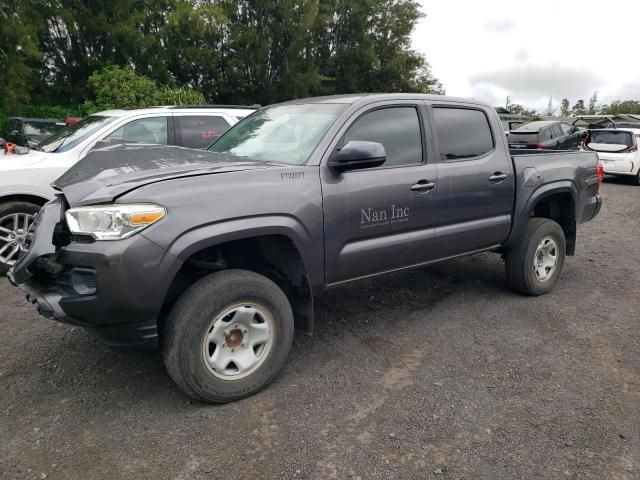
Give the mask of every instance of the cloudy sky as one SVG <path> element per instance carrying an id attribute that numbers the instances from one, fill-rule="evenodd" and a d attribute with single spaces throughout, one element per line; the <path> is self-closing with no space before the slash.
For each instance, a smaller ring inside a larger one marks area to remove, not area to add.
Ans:
<path id="1" fill-rule="evenodd" d="M 640 41 L 640 0 L 579 1 L 573 0 L 556 1 L 546 0 L 527 1 L 487 0 L 421 0 L 426 17 L 422 19 L 413 35 L 413 47 L 426 55 L 434 74 L 443 84 L 448 95 L 478 98 L 496 105 L 504 105 L 508 95 L 512 102 L 540 109 L 546 107 L 549 97 L 557 104 L 564 98 L 568 98 L 572 106 L 579 97 L 586 101 L 596 89 L 602 104 L 622 97 L 640 99 L 640 62 L 637 52 Z"/>

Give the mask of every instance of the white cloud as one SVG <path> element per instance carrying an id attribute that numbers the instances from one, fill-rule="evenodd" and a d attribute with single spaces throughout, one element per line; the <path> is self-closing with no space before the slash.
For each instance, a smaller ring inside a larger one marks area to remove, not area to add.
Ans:
<path id="1" fill-rule="evenodd" d="M 522 98 L 529 99 L 537 99 L 552 96 L 559 98 L 571 97 L 578 91 L 582 92 L 593 91 L 605 81 L 598 74 L 585 68 L 576 68 L 569 66 L 554 64 L 527 64 L 508 67 L 490 71 L 482 72 L 468 76 L 472 86 L 483 86 L 487 88 L 495 87 L 517 95 Z"/>
<path id="2" fill-rule="evenodd" d="M 507 95 L 514 101 L 536 108 L 545 108 L 550 95 L 556 103 L 566 96 L 573 103 L 580 98 L 587 100 L 596 88 L 603 104 L 620 97 L 640 99 L 640 62 L 635 61 L 632 45 L 637 43 L 637 24 L 640 17 L 640 3 L 636 0 L 621 0 L 605 7 L 600 0 L 583 0 L 579 3 L 550 0 L 538 0 L 535 4 L 500 0 L 489 0 L 485 2 L 472 2 L 461 0 L 423 0 L 423 10 L 426 15 L 420 22 L 413 36 L 413 47 L 424 53 L 431 64 L 433 72 L 443 83 L 447 94 L 466 97 L 472 96 L 496 104 L 503 104 Z"/>
<path id="3" fill-rule="evenodd" d="M 512 20 L 508 18 L 503 18 L 499 19 L 493 18 L 495 19 L 490 19 L 485 22 L 485 27 L 488 31 L 492 32 L 501 33 L 506 33 L 514 29 L 516 25 Z"/>

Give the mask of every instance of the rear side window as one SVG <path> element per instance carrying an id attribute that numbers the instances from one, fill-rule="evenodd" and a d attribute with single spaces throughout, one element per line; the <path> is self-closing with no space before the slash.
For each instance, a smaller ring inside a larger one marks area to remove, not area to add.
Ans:
<path id="1" fill-rule="evenodd" d="M 435 107 L 434 112 L 434 117 L 441 161 L 472 158 L 486 154 L 494 148 L 494 141 L 488 119 L 483 111 L 479 110 L 462 108 L 449 108 Z"/>
<path id="2" fill-rule="evenodd" d="M 554 138 L 562 137 L 564 135 L 562 130 L 559 125 L 554 125 L 552 128 Z"/>
<path id="3" fill-rule="evenodd" d="M 198 149 L 202 149 L 208 147 L 230 127 L 229 123 L 221 116 L 202 116 L 178 116 L 174 117 L 176 132 L 179 144 L 185 147 Z"/>
<path id="4" fill-rule="evenodd" d="M 560 126 L 560 127 L 565 135 L 568 135 L 572 133 L 573 131 L 573 127 L 570 125 L 565 123 L 561 123 Z"/>
<path id="5" fill-rule="evenodd" d="M 547 141 L 552 140 L 553 136 L 553 133 L 551 127 L 549 127 L 542 130 L 541 129 L 540 136 L 540 141 L 544 142 Z"/>
<path id="6" fill-rule="evenodd" d="M 392 107 L 375 110 L 367 113 L 357 119 L 344 136 L 343 144 L 352 141 L 366 141 L 383 143 L 386 153 L 386 160 L 383 166 L 399 166 L 420 164 L 422 160 L 422 145 L 420 124 L 416 107 Z"/>

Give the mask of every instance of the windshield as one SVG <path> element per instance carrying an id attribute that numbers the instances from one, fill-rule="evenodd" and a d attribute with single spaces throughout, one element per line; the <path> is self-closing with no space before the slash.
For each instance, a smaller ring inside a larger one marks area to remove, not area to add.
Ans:
<path id="1" fill-rule="evenodd" d="M 348 105 L 344 104 L 301 104 L 276 106 L 263 109 L 242 120 L 223 135 L 208 149 L 213 152 L 224 153 L 265 161 L 298 165 L 304 164 L 329 128 Z"/>
<path id="2" fill-rule="evenodd" d="M 65 124 L 58 122 L 32 122 L 28 121 L 24 122 L 24 126 L 25 134 L 30 137 L 45 138 L 51 135 L 62 128 Z"/>
<path id="3" fill-rule="evenodd" d="M 37 148 L 47 152 L 63 152 L 69 150 L 102 127 L 114 121 L 117 117 L 93 115 L 83 119 L 72 125 L 61 129 L 40 143 Z"/>

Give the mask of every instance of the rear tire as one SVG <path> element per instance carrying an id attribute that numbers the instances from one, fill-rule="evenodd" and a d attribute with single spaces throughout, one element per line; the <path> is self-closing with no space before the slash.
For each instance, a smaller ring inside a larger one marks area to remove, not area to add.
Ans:
<path id="1" fill-rule="evenodd" d="M 640 186 L 640 168 L 639 170 L 635 177 L 632 177 L 632 184 L 636 186 Z"/>
<path id="2" fill-rule="evenodd" d="M 212 403 L 224 403 L 250 396 L 267 386 L 280 371 L 288 355 L 293 340 L 294 324 L 292 309 L 286 296 L 276 284 L 264 276 L 245 270 L 225 270 L 206 276 L 187 289 L 172 308 L 164 328 L 163 347 L 163 359 L 169 375 L 185 393 L 196 400 Z"/>
<path id="3" fill-rule="evenodd" d="M 552 220 L 544 218 L 531 218 L 524 232 L 516 244 L 506 253 L 506 266 L 507 282 L 512 289 L 524 295 L 537 296 L 545 294 L 551 291 L 557 282 L 564 264 L 566 251 L 566 242 L 564 233 L 559 224 Z"/>
<path id="4" fill-rule="evenodd" d="M 20 244 L 20 239 L 23 239 L 26 234 L 26 230 L 41 207 L 33 203 L 24 201 L 9 201 L 11 202 L 0 203 L 0 274 L 5 274 L 13 265 L 17 259 L 21 251 Z M 18 215 L 18 223 L 15 224 L 15 215 Z M 26 218 L 28 222 L 26 229 L 24 222 Z"/>

